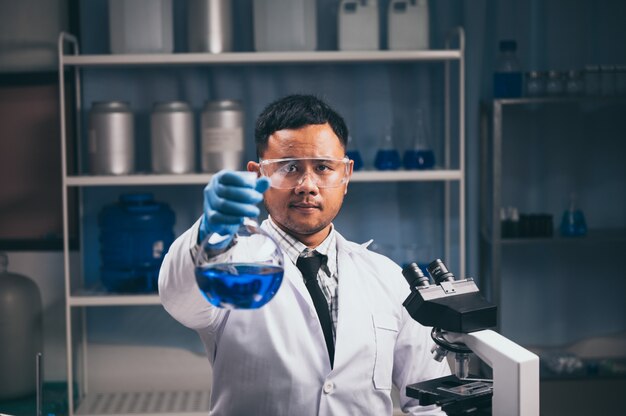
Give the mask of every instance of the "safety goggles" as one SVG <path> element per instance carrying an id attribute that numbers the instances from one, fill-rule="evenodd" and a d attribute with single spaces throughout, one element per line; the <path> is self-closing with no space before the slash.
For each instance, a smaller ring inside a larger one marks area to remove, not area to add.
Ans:
<path id="1" fill-rule="evenodd" d="M 260 160 L 260 171 L 262 175 L 270 178 L 272 187 L 279 189 L 292 189 L 302 184 L 306 175 L 313 181 L 318 188 L 331 188 L 340 186 L 348 182 L 349 174 L 349 158 L 345 157 L 341 159 L 317 158 L 295 158 L 273 159 Z"/>

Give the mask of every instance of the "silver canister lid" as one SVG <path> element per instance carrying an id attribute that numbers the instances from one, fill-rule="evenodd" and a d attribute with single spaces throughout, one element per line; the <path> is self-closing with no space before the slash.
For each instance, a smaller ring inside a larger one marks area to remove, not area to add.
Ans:
<path id="1" fill-rule="evenodd" d="M 130 106 L 128 102 L 124 101 L 97 101 L 92 103 L 92 111 L 99 112 L 130 112 Z"/>
<path id="2" fill-rule="evenodd" d="M 216 100 L 206 101 L 204 107 L 204 111 L 215 111 L 236 110 L 241 110 L 242 106 L 241 101 L 237 100 L 225 99 L 227 100 Z"/>
<path id="3" fill-rule="evenodd" d="M 188 103 L 184 101 L 168 101 L 166 102 L 156 102 L 153 106 L 153 112 L 190 112 L 191 109 Z"/>

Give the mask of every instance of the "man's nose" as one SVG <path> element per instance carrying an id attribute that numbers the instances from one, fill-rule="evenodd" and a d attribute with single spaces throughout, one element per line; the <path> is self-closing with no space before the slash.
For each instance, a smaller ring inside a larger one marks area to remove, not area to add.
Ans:
<path id="1" fill-rule="evenodd" d="M 309 172 L 305 172 L 299 180 L 298 183 L 294 189 L 295 193 L 305 193 L 316 194 L 320 191 L 317 185 L 317 177 L 313 174 Z"/>

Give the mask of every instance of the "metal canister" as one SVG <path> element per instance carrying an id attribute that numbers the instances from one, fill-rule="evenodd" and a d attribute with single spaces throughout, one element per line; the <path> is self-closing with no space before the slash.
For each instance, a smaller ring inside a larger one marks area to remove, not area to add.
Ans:
<path id="1" fill-rule="evenodd" d="M 170 173 L 179 174 L 193 172 L 195 168 L 194 157 L 194 130 L 193 113 L 187 102 L 177 101 L 156 103 L 151 114 L 151 161 L 153 173 Z"/>
<path id="2" fill-rule="evenodd" d="M 220 100 L 218 101 L 207 101 L 202 112 L 201 126 L 202 130 L 201 137 L 202 172 L 216 172 L 222 169 L 241 170 L 243 163 L 244 139 L 244 116 L 241 103 L 235 100 Z"/>
<path id="3" fill-rule="evenodd" d="M 202 52 L 219 53 L 231 51 L 233 42 L 232 15 L 232 4 L 231 0 L 188 0 L 188 48 L 190 52 Z"/>
<path id="4" fill-rule="evenodd" d="M 94 102 L 89 115 L 89 150 L 90 170 L 92 174 L 113 175 L 120 175 L 132 173 L 135 169 L 134 130 L 133 115 L 127 102 L 115 101 L 108 102 Z"/>

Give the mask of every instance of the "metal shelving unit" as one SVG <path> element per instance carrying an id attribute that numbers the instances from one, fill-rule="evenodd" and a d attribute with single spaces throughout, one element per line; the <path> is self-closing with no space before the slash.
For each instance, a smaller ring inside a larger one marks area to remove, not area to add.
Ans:
<path id="1" fill-rule="evenodd" d="M 506 154 L 505 146 L 512 146 L 513 137 L 506 137 L 505 126 L 521 114 L 525 114 L 530 120 L 539 119 L 544 112 L 557 110 L 570 111 L 569 117 L 597 114 L 607 107 L 626 106 L 626 96 L 577 96 L 575 97 L 530 97 L 498 99 L 481 103 L 480 131 L 481 135 L 481 147 L 480 250 L 480 270 L 482 290 L 490 295 L 491 300 L 501 307 L 503 294 L 503 255 L 518 250 L 536 248 L 546 251 L 551 250 L 578 250 L 587 247 L 617 244 L 626 246 L 626 229 L 623 223 L 617 224 L 613 227 L 590 228 L 584 237 L 561 237 L 558 229 L 561 218 L 555 214 L 553 219 L 555 231 L 553 237 L 529 238 L 502 238 L 501 233 L 501 223 L 500 212 L 506 205 L 502 198 L 506 188 L 511 189 L 510 176 L 506 176 L 507 163 L 525 157 L 517 154 Z M 516 182 L 515 193 L 528 197 L 531 191 L 521 186 L 522 180 Z M 558 137 L 563 134 L 555 130 L 556 139 L 568 144 L 568 137 Z M 532 155 L 548 151 L 535 144 Z M 567 158 L 568 150 L 566 145 L 561 159 Z M 593 141 L 598 137 L 591 137 L 587 139 Z M 573 172 L 562 172 L 570 176 Z M 571 112 L 572 108 L 581 113 Z M 550 178 L 542 178 L 547 182 Z M 577 119 L 580 124 L 584 121 Z M 568 276 L 571 280 L 576 277 Z M 566 288 L 567 282 L 562 283 Z M 500 326 L 501 315 L 498 320 Z"/>
<path id="2" fill-rule="evenodd" d="M 102 406 L 102 392 L 90 392 L 83 385 L 77 404 L 74 400 L 75 358 L 75 326 L 80 326 L 73 322 L 77 312 L 84 317 L 85 309 L 91 307 L 140 306 L 161 304 L 157 295 L 121 295 L 109 294 L 97 288 L 82 288 L 83 276 L 72 275 L 70 266 L 68 192 L 72 189 L 80 189 L 84 187 L 99 187 L 203 185 L 209 181 L 212 175 L 206 173 L 175 175 L 142 174 L 119 176 L 99 176 L 76 174 L 68 171 L 68 131 L 65 96 L 66 84 L 65 74 L 67 70 L 73 71 L 75 98 L 74 114 L 81 114 L 81 71 L 91 68 L 179 67 L 192 66 L 237 65 L 328 64 L 343 64 L 417 62 L 441 62 L 445 64 L 445 134 L 445 145 L 444 169 L 428 171 L 356 171 L 350 181 L 364 183 L 387 182 L 441 182 L 445 188 L 445 203 L 444 239 L 446 252 L 450 252 L 451 229 L 451 183 L 456 184 L 458 191 L 458 220 L 456 224 L 459 253 L 460 276 L 465 276 L 465 185 L 464 162 L 465 143 L 464 128 L 465 122 L 464 33 L 462 28 L 457 28 L 450 36 L 448 49 L 419 51 L 377 51 L 357 52 L 335 51 L 303 52 L 240 52 L 217 54 L 194 53 L 123 55 L 80 55 L 78 41 L 73 35 L 61 33 L 58 43 L 59 55 L 60 110 L 63 202 L 64 266 L 66 309 L 66 331 L 69 414 L 125 414 L 128 403 L 118 406 Z M 458 64 L 458 106 L 455 110 L 458 114 L 458 168 L 451 168 L 451 75 L 450 64 Z M 171 410 L 150 405 L 148 409 L 133 409 L 133 414 L 155 415 L 167 413 Z M 82 327 L 82 371 L 86 372 L 86 330 Z M 179 410 L 185 414 L 207 413 L 207 408 Z M 81 137 L 80 117 L 76 117 L 76 136 Z M 450 48 L 452 40 L 457 44 L 457 48 Z"/>

